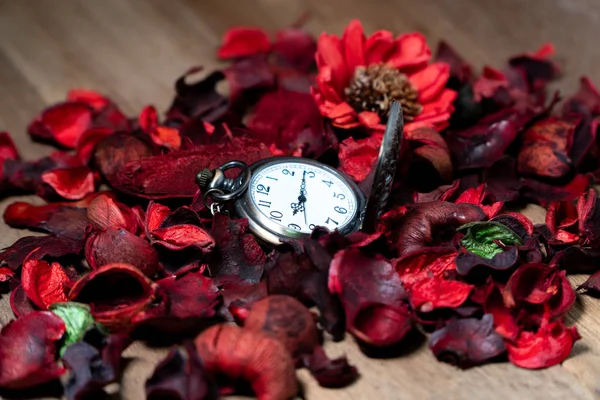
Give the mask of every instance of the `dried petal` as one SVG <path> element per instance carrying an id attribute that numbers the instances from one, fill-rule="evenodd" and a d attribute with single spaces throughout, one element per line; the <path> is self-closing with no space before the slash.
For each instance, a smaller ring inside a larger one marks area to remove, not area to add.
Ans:
<path id="1" fill-rule="evenodd" d="M 66 291 L 72 283 L 60 264 L 56 262 L 49 263 L 41 259 L 29 258 L 23 263 L 22 276 L 22 285 L 25 292 L 30 299 L 42 310 L 47 310 L 49 306 L 55 303 L 67 301 Z"/>
<path id="2" fill-rule="evenodd" d="M 100 195 L 93 200 L 88 207 L 87 212 L 87 217 L 92 226 L 96 229 L 103 230 L 110 228 L 127 228 L 130 226 L 127 221 L 119 205 L 111 198 L 105 195 Z"/>
<path id="3" fill-rule="evenodd" d="M 527 178 L 523 179 L 523 188 L 521 193 L 524 198 L 532 200 L 542 205 L 547 205 L 549 202 L 562 200 L 567 201 L 575 200 L 577 198 L 588 188 L 590 180 L 589 176 L 582 174 L 578 174 L 571 181 L 563 185 L 549 183 Z"/>
<path id="4" fill-rule="evenodd" d="M 447 280 L 437 277 L 423 279 L 416 282 L 410 287 L 409 296 L 412 306 L 422 312 L 430 312 L 439 308 L 457 308 L 465 302 L 473 289 L 473 285 L 458 281 Z"/>
<path id="5" fill-rule="evenodd" d="M 148 400 L 157 400 L 167 398 L 174 400 L 214 400 L 218 399 L 218 389 L 210 376 L 206 372 L 202 360 L 194 348 L 193 344 L 186 342 L 185 346 L 186 352 L 186 358 L 176 346 L 172 348 L 168 355 L 157 365 L 151 377 L 146 380 L 145 387 L 146 395 Z"/>
<path id="6" fill-rule="evenodd" d="M 85 103 L 77 102 L 63 102 L 55 105 L 44 110 L 28 127 L 28 133 L 35 139 L 52 142 L 68 148 L 74 148 L 81 134 L 90 127 L 92 122 L 93 109 Z"/>
<path id="7" fill-rule="evenodd" d="M 485 189 L 483 184 L 475 188 L 470 188 L 463 192 L 454 202 L 458 204 L 461 203 L 468 203 L 476 205 L 480 207 L 484 211 L 488 218 L 492 218 L 498 214 L 502 209 L 504 205 L 504 201 L 490 202 L 493 204 L 483 204 L 485 203 L 489 203 L 489 196 Z"/>
<path id="8" fill-rule="evenodd" d="M 549 322 L 545 320 L 536 332 L 525 331 L 521 332 L 514 344 L 507 343 L 508 357 L 509 361 L 522 368 L 531 369 L 538 369 L 548 367 L 562 363 L 569 355 L 573 346 L 574 342 L 581 338 L 575 327 L 566 327 L 562 321 Z"/>
<path id="9" fill-rule="evenodd" d="M 123 228 L 109 228 L 104 231 L 90 233 L 86 241 L 85 248 L 85 256 L 88 263 L 92 269 L 97 269 L 105 265 L 123 263 L 135 266 L 148 277 L 154 277 L 159 267 L 159 256 L 157 252 L 150 243 Z"/>
<path id="10" fill-rule="evenodd" d="M 194 247 L 200 250 L 205 254 L 211 253 L 215 245 L 215 241 L 209 233 L 201 227 L 189 224 L 184 224 L 161 228 L 156 229 L 151 232 L 151 239 L 153 244 L 159 244 L 171 250 L 183 250 L 189 247 Z"/>
<path id="11" fill-rule="evenodd" d="M 18 285 L 17 287 L 13 289 L 10 295 L 10 303 L 11 309 L 17 318 L 30 313 L 34 311 L 39 311 L 39 309 L 27 296 L 27 295 L 23 289 L 22 285 Z"/>
<path id="12" fill-rule="evenodd" d="M 106 137 L 116 132 L 110 128 L 92 128 L 83 132 L 83 133 L 79 138 L 76 145 L 76 153 L 83 165 L 87 165 L 92 158 L 97 145 L 106 138 Z"/>
<path id="13" fill-rule="evenodd" d="M 448 182 L 452 180 L 452 162 L 449 149 L 441 135 L 435 129 L 427 127 L 422 127 L 404 133 L 404 136 L 413 152 L 413 156 L 426 160 L 436 171 L 443 182 Z"/>
<path id="14" fill-rule="evenodd" d="M 578 286 L 577 290 L 585 290 L 585 293 L 590 295 L 597 296 L 600 292 L 600 271 L 597 271 L 589 277 L 584 283 Z"/>
<path id="15" fill-rule="evenodd" d="M 98 143 L 93 154 L 94 164 L 102 175 L 109 179 L 121 170 L 127 163 L 136 161 L 153 155 L 153 149 L 149 142 L 145 139 L 127 132 L 118 132 L 105 138 Z"/>
<path id="16" fill-rule="evenodd" d="M 486 219 L 486 215 L 479 207 L 469 204 L 456 204 L 440 201 L 426 203 L 420 203 L 412 210 L 408 212 L 403 222 L 394 234 L 394 242 L 398 255 L 401 257 L 416 250 L 426 247 L 433 244 L 437 231 L 448 226 L 459 226 L 469 222 L 478 221 Z"/>
<path id="17" fill-rule="evenodd" d="M 46 256 L 54 258 L 58 258 L 67 255 L 74 254 L 78 254 L 81 250 L 83 246 L 83 241 L 75 240 L 50 235 L 48 236 L 32 236 L 24 237 L 18 240 L 11 246 L 4 250 L 0 255 L 0 262 L 5 262 L 14 272 L 24 261 L 28 257 L 32 259 L 40 259 Z"/>
<path id="18" fill-rule="evenodd" d="M 413 284 L 430 277 L 443 277 L 446 271 L 452 271 L 456 269 L 455 262 L 457 251 L 451 247 L 427 247 L 407 254 L 396 260 L 395 268 L 399 274 L 403 284 L 407 289 L 411 288 Z"/>
<path id="19" fill-rule="evenodd" d="M 369 174 L 378 156 L 382 138 L 382 134 L 373 134 L 368 138 L 355 141 L 351 136 L 340 143 L 339 150 L 340 169 L 357 182 L 363 181 Z"/>
<path id="20" fill-rule="evenodd" d="M 261 400 L 276 399 L 285 399 L 293 397 L 297 394 L 298 386 L 294 365 L 290 355 L 281 342 L 264 333 L 247 331 L 234 325 L 220 324 L 208 328 L 197 337 L 194 342 L 199 356 L 204 361 L 206 370 L 212 374 L 224 375 L 232 382 L 246 381 L 253 389 L 257 398 Z"/>
<path id="21" fill-rule="evenodd" d="M 506 350 L 502 337 L 494 330 L 493 323 L 493 318 L 491 314 L 485 314 L 480 320 L 473 318 L 454 320 L 451 321 L 443 328 L 434 332 L 431 336 L 428 345 L 438 360 L 457 366 L 463 369 L 482 364 L 487 361 L 503 354 Z"/>
<path id="22" fill-rule="evenodd" d="M 133 266 L 128 264 L 109 264 L 92 271 L 77 281 L 69 293 L 69 300 L 89 304 L 92 308 L 92 313 L 96 321 L 100 322 L 113 331 L 125 331 L 130 328 L 131 320 L 134 315 L 150 306 L 155 296 L 156 284 L 150 281 L 143 273 Z"/>
<path id="23" fill-rule="evenodd" d="M 254 235 L 249 231 L 247 219 L 233 219 L 217 212 L 214 216 L 211 234 L 216 244 L 215 250 L 213 251 L 210 259 L 209 266 L 213 274 L 218 277 L 236 276 L 245 281 L 252 283 L 256 283 L 261 279 L 267 258 L 264 252 L 257 242 Z"/>
<path id="24" fill-rule="evenodd" d="M 589 189 L 587 196 L 582 195 L 577 202 L 577 211 L 579 224 L 580 244 L 584 246 L 594 246 L 600 242 L 600 204 L 597 204 L 597 195 L 595 189 Z"/>
<path id="25" fill-rule="evenodd" d="M 359 376 L 357 369 L 353 366 L 349 364 L 345 356 L 334 359 L 329 359 L 321 346 L 317 346 L 314 352 L 310 356 L 305 356 L 303 360 L 303 365 L 308 368 L 312 376 L 316 379 L 320 386 L 328 388 L 339 388 L 347 386 L 353 383 Z"/>
<path id="26" fill-rule="evenodd" d="M 28 388 L 59 378 L 66 370 L 57 364 L 57 343 L 62 337 L 65 331 L 65 325 L 61 318 L 49 312 L 37 311 L 26 315 L 5 325 L 0 332 L 0 387 L 15 390 Z"/>
<path id="27" fill-rule="evenodd" d="M 258 53 L 269 52 L 271 45 L 268 36 L 264 30 L 256 27 L 239 26 L 230 29 L 224 34 L 221 46 L 218 51 L 217 56 L 222 59 L 246 57 Z"/>
<path id="28" fill-rule="evenodd" d="M 412 329 L 412 322 L 405 302 L 406 296 L 401 280 L 390 263 L 381 256 L 368 257 L 356 248 L 350 248 L 339 252 L 334 256 L 329 273 L 329 290 L 340 297 L 346 314 L 346 329 L 360 340 L 374 346 L 388 346 L 399 342 Z"/>
<path id="29" fill-rule="evenodd" d="M 175 151 L 163 156 L 150 157 L 129 163 L 119 170 L 113 178 L 109 178 L 111 185 L 116 189 L 128 194 L 145 198 L 157 199 L 166 198 L 192 198 L 198 189 L 195 180 L 197 172 L 205 168 L 216 168 L 222 164 L 234 158 L 249 164 L 269 156 L 268 149 L 263 145 L 253 140 L 244 138 L 236 138 L 227 142 L 216 145 L 205 145 L 200 149 Z"/>
<path id="30" fill-rule="evenodd" d="M 95 182 L 93 172 L 86 167 L 78 167 L 80 168 L 57 169 L 41 174 L 42 181 L 49 185 L 57 194 L 66 199 L 71 200 L 79 200 L 83 198 L 87 195 L 95 191 Z"/>

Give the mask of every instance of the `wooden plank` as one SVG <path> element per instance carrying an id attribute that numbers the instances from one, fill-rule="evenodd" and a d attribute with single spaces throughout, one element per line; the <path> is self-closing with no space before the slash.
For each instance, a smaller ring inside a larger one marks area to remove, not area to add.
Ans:
<path id="1" fill-rule="evenodd" d="M 100 90 L 114 99 L 130 115 L 135 115 L 145 104 L 154 104 L 163 111 L 169 104 L 175 78 L 192 65 L 204 65 L 208 70 L 219 65 L 214 53 L 223 32 L 233 24 L 258 25 L 273 31 L 291 24 L 306 12 L 312 13 L 306 27 L 316 34 L 325 31 L 341 34 L 349 19 L 360 16 L 368 33 L 382 28 L 400 32 L 418 30 L 426 34 L 431 46 L 443 37 L 478 68 L 486 63 L 500 67 L 508 55 L 524 51 L 532 51 L 547 40 L 554 42 L 565 65 L 566 78 L 555 86 L 564 90 L 575 89 L 580 74 L 587 74 L 600 83 L 599 56 L 594 39 L 600 32 L 600 4 L 592 0 L 504 1 L 483 0 L 361 1 L 355 0 L 262 0 L 242 2 L 238 0 L 181 0 L 163 1 L 105 0 L 101 2 L 70 0 L 55 2 L 40 0 L 20 1 L 0 0 L 0 84 L 3 94 L 0 98 L 0 130 L 9 129 L 26 158 L 48 153 L 49 148 L 31 143 L 25 133 L 26 125 L 45 105 L 62 100 L 71 87 L 85 87 Z M 370 359 L 361 353 L 351 338 L 341 343 L 327 343 L 326 350 L 332 355 L 345 354 L 360 369 L 362 377 L 355 385 L 343 390 L 326 390 L 318 387 L 305 371 L 299 372 L 309 399 L 396 399 L 400 398 L 501 399 L 522 397 L 530 399 L 600 398 L 597 367 L 600 363 L 600 301 L 581 295 L 569 321 L 575 321 L 583 337 L 564 365 L 540 371 L 522 370 L 507 363 L 490 365 L 465 371 L 437 362 L 425 346 L 394 359 Z M 126 356 L 131 358 L 123 382 L 123 399 L 143 399 L 143 384 L 166 350 L 149 349 L 138 343 L 127 350 Z M 1 224 L 0 246 L 10 245 L 19 237 L 30 233 L 11 229 Z M 6 295 L 0 299 L 0 325 L 12 318 Z M 543 209 L 531 206 L 524 212 L 537 222 L 543 222 Z M 0 211 L 16 199 L 0 201 Z M 571 281 L 581 283 L 584 278 L 576 275 Z"/>

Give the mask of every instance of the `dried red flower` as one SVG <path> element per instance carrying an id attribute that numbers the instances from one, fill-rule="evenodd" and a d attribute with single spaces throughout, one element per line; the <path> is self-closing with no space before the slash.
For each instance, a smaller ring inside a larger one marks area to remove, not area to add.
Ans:
<path id="1" fill-rule="evenodd" d="M 23 289 L 27 295 L 34 303 L 38 307 L 42 310 L 47 310 L 49 305 L 59 302 L 63 302 L 67 301 L 67 297 L 66 292 L 73 282 L 69 278 L 61 265 L 57 262 L 49 263 L 43 260 L 28 258 L 23 264 L 21 279 Z"/>
<path id="2" fill-rule="evenodd" d="M 510 362 L 522 368 L 531 369 L 545 368 L 562 363 L 570 354 L 574 342 L 581 338 L 575 327 L 566 327 L 561 320 L 552 322 L 544 319 L 541 325 L 537 331 L 522 331 L 514 343 L 507 342 L 508 358 Z"/>
<path id="3" fill-rule="evenodd" d="M 494 331 L 493 322 L 494 318 L 489 314 L 485 314 L 481 319 L 469 318 L 450 321 L 445 327 L 434 332 L 429 339 L 429 346 L 432 351 L 438 360 L 452 364 L 464 369 L 470 367 L 478 365 L 504 354 L 506 350 L 502 337 Z"/>
<path id="4" fill-rule="evenodd" d="M 93 115 L 93 108 L 82 102 L 64 102 L 45 109 L 30 125 L 27 132 L 35 139 L 53 142 L 62 146 L 70 148 L 74 148 L 79 138 L 85 130 L 91 127 Z"/>
<path id="5" fill-rule="evenodd" d="M 329 273 L 329 291 L 339 296 L 346 314 L 346 329 L 359 340 L 373 346 L 387 346 L 400 342 L 413 326 L 410 314 L 406 302 L 406 295 L 401 280 L 391 264 L 380 255 L 369 257 L 356 248 L 350 248 L 339 252 L 334 256 Z"/>
<path id="6" fill-rule="evenodd" d="M 129 264 L 109 264 L 92 271 L 78 280 L 71 289 L 68 296 L 69 300 L 89 304 L 92 308 L 94 319 L 114 331 L 128 331 L 131 327 L 131 319 L 139 312 L 149 307 L 155 297 L 156 284 L 148 279 L 140 270 Z"/>
<path id="7" fill-rule="evenodd" d="M 202 332 L 194 341 L 198 354 L 205 364 L 205 368 L 209 373 L 225 375 L 233 382 L 240 380 L 247 381 L 255 392 L 256 397 L 260 400 L 287 399 L 297 395 L 298 385 L 293 362 L 289 353 L 281 342 L 264 333 L 245 330 L 234 325 L 220 324 L 211 327 Z"/>
<path id="8" fill-rule="evenodd" d="M 36 311 L 26 315 L 5 325 L 0 332 L 0 387 L 8 389 L 24 389 L 54 380 L 62 375 L 66 370 L 57 363 L 57 343 L 62 337 L 65 332 L 65 324 L 61 318 L 50 312 Z"/>
<path id="9" fill-rule="evenodd" d="M 571 244 L 579 242 L 578 225 L 578 217 L 577 208 L 572 203 L 565 201 L 557 201 L 549 204 L 546 214 L 545 221 L 547 227 L 554 236 L 555 240 L 560 243 Z"/>
<path id="10" fill-rule="evenodd" d="M 444 87 L 449 77 L 449 65 L 439 62 L 428 65 L 431 54 L 424 37 L 418 33 L 412 33 L 401 35 L 394 39 L 392 32 L 381 30 L 366 38 L 360 20 L 353 20 L 346 28 L 342 38 L 324 33 L 319 37 L 316 58 L 319 71 L 317 77 L 317 86 L 311 90 L 322 114 L 331 119 L 334 126 L 347 129 L 361 126 L 371 131 L 383 132 L 392 99 L 397 99 L 403 104 L 406 132 L 421 126 L 430 126 L 440 130 L 447 126 L 447 122 L 453 110 L 453 103 L 457 93 Z"/>

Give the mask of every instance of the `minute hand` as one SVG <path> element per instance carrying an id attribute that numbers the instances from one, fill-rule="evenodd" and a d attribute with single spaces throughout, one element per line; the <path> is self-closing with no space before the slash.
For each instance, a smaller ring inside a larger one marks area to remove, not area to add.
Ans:
<path id="1" fill-rule="evenodd" d="M 306 171 L 304 171 L 300 189 L 300 194 L 298 198 L 298 203 L 291 203 L 291 207 L 293 210 L 293 215 L 295 215 L 300 211 L 304 211 L 304 205 L 306 201 L 306 189 L 305 191 L 306 180 L 305 182 Z"/>

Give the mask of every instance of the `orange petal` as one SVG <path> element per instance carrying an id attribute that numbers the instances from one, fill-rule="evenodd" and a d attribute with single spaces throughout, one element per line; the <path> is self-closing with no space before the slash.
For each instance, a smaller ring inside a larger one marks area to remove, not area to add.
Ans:
<path id="1" fill-rule="evenodd" d="M 409 79 L 411 83 L 417 90 L 419 95 L 418 99 L 421 104 L 427 103 L 437 96 L 442 91 L 450 76 L 449 67 L 446 63 L 434 63 L 416 73 L 411 75 Z"/>
<path id="2" fill-rule="evenodd" d="M 397 68 L 410 68 L 426 64 L 431 57 L 431 51 L 424 36 L 419 33 L 410 33 L 401 35 L 396 39 L 394 48 L 387 62 L 391 65 Z"/>
<path id="3" fill-rule="evenodd" d="M 155 130 L 151 133 L 151 137 L 154 143 L 158 145 L 167 147 L 173 149 L 178 149 L 181 145 L 181 138 L 179 134 L 179 130 L 175 128 L 163 126 L 157 126 Z"/>
<path id="4" fill-rule="evenodd" d="M 392 32 L 384 30 L 381 30 L 376 32 L 366 40 L 365 49 L 365 62 L 367 65 L 371 64 L 380 63 L 387 59 L 387 57 L 394 47 L 394 41 Z"/>
<path id="5" fill-rule="evenodd" d="M 415 117 L 415 121 L 423 120 L 434 115 L 439 114 L 444 112 L 448 112 L 453 109 L 452 102 L 456 99 L 457 93 L 450 89 L 444 89 L 436 98 L 429 102 L 423 105 L 423 109 L 421 113 Z"/>
<path id="6" fill-rule="evenodd" d="M 346 64 L 349 75 L 353 73 L 356 67 L 365 65 L 365 42 L 366 40 L 361 22 L 357 19 L 353 19 L 345 30 L 342 38 L 342 42 Z"/>

